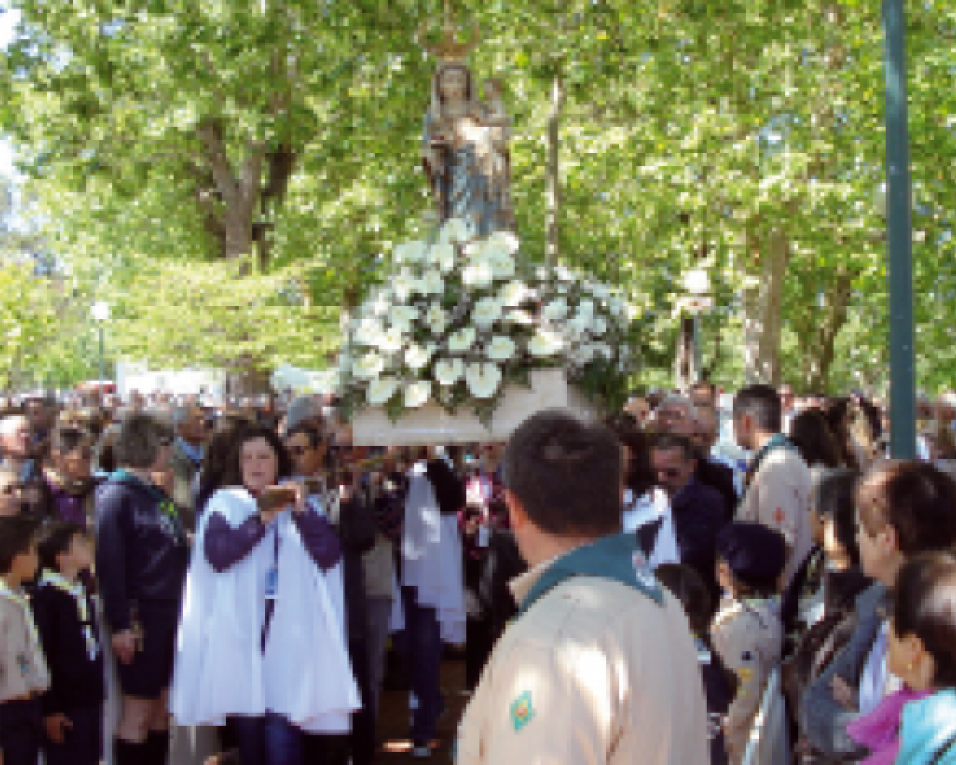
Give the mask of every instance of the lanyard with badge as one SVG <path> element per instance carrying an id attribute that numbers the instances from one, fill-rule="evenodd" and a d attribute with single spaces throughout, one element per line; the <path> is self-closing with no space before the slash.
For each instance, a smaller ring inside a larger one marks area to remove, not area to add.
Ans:
<path id="1" fill-rule="evenodd" d="M 23 594 L 11 588 L 4 580 L 0 577 L 0 597 L 5 599 L 19 606 L 22 611 L 27 627 L 34 654 L 41 653 L 40 637 L 29 605 Z M 17 660 L 22 676 L 28 676 L 31 662 L 28 656 L 24 654 L 19 654 Z"/>
<path id="2" fill-rule="evenodd" d="M 88 655 L 91 661 L 95 659 L 99 651 L 99 647 L 93 631 L 85 589 L 81 583 L 71 583 L 61 575 L 55 572 L 45 571 L 39 585 L 49 585 L 71 596 L 76 602 L 79 620 L 83 628 L 84 639 Z"/>

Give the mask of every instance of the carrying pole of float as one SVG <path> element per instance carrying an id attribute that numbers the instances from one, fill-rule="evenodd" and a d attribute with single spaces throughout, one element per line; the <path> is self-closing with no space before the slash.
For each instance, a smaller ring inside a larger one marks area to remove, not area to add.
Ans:
<path id="1" fill-rule="evenodd" d="M 909 158 L 908 116 L 904 0 L 883 0 L 883 20 L 885 39 L 886 113 L 886 152 L 888 272 L 889 286 L 890 394 L 891 422 L 890 447 L 892 457 L 909 459 L 916 457 L 916 410 L 911 209 L 911 184 Z"/>

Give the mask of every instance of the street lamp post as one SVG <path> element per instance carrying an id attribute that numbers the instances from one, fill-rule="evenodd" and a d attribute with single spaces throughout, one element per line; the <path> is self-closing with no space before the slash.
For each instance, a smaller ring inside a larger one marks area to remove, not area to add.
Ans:
<path id="1" fill-rule="evenodd" d="M 103 386 L 105 377 L 104 372 L 104 335 L 105 323 L 109 320 L 110 310 L 109 306 L 106 302 L 98 301 L 91 306 L 91 313 L 98 326 L 99 340 L 99 366 L 97 390 L 98 390 L 98 397 L 102 402 L 103 394 Z"/>
<path id="2" fill-rule="evenodd" d="M 678 385 L 682 387 L 697 382 L 701 379 L 701 367 L 700 316 L 702 312 L 712 307 L 713 301 L 709 294 L 710 290 L 710 283 L 707 271 L 702 268 L 696 268 L 689 271 L 684 275 L 683 284 L 686 294 L 678 299 L 678 307 L 681 312 L 690 313 L 692 320 L 692 325 L 690 336 L 691 351 L 683 361 L 693 367 L 683 380 L 678 380 Z M 682 347 L 685 342 L 682 337 Z M 685 377 L 680 373 L 678 377 Z"/>

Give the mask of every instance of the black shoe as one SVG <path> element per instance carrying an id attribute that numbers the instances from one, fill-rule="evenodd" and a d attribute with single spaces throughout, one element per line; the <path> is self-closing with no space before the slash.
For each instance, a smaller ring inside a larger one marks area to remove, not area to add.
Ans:
<path id="1" fill-rule="evenodd" d="M 149 758 L 148 742 L 138 743 L 131 742 L 116 738 L 114 741 L 114 754 L 113 761 L 114 765 L 151 765 Z"/>
<path id="2" fill-rule="evenodd" d="M 146 743 L 147 751 L 146 765 L 168 765 L 170 742 L 170 733 L 167 729 L 166 731 L 151 731 L 148 735 Z"/>

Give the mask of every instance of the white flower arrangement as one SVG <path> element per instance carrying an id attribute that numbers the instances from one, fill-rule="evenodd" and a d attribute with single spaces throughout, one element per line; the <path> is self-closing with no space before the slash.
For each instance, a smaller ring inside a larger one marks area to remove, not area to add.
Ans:
<path id="1" fill-rule="evenodd" d="M 601 396 L 611 389 L 626 390 L 626 380 L 632 366 L 629 326 L 637 314 L 621 291 L 611 286 L 593 282 L 567 267 L 523 263 L 516 235 L 498 231 L 483 239 L 476 238 L 471 224 L 454 218 L 446 222 L 433 240 L 408 242 L 394 247 L 395 271 L 364 303 L 353 326 L 354 360 L 344 374 L 343 398 L 347 409 L 363 406 L 383 407 L 394 420 L 404 412 L 427 405 L 443 407 L 451 412 L 468 405 L 483 419 L 489 418 L 508 385 L 528 385 L 532 368 L 563 368 L 572 382 Z"/>

